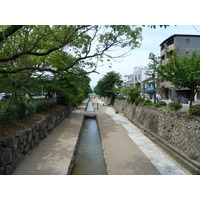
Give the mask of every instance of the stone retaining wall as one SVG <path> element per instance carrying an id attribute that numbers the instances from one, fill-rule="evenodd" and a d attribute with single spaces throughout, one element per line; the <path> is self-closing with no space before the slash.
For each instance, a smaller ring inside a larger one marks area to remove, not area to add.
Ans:
<path id="1" fill-rule="evenodd" d="M 191 117 L 176 113 L 147 106 L 140 105 L 136 106 L 133 104 L 131 104 L 124 100 L 115 100 L 114 108 L 119 110 L 119 112 L 123 113 L 126 117 L 136 125 L 143 128 L 148 132 L 151 132 L 158 135 L 187 155 L 191 159 L 196 162 L 200 163 L 200 117 Z"/>
<path id="2" fill-rule="evenodd" d="M 62 110 L 52 112 L 50 115 L 46 116 L 43 120 L 38 122 L 27 129 L 15 134 L 15 135 L 8 137 L 0 139 L 0 175 L 6 174 L 12 174 L 16 166 L 22 161 L 24 156 L 33 148 L 36 146 L 49 135 L 56 126 L 62 122 L 64 118 L 65 118 L 71 113 L 72 109 L 73 108 L 69 106 L 61 109 Z"/>

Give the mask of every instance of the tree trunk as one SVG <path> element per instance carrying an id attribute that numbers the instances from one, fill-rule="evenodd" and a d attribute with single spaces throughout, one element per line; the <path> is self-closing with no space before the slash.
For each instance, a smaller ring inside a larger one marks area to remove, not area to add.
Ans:
<path id="1" fill-rule="evenodd" d="M 194 97 L 197 92 L 199 88 L 199 86 L 198 86 L 194 89 L 190 89 L 191 93 L 190 100 L 190 105 L 189 105 L 191 108 L 192 104 L 193 100 L 194 102 Z"/>
<path id="2" fill-rule="evenodd" d="M 114 105 L 115 97 L 116 96 L 112 96 L 110 102 L 109 106 L 110 105 Z"/>
<path id="3" fill-rule="evenodd" d="M 193 106 L 192 105 L 193 100 L 194 102 L 194 98 L 196 91 L 195 93 L 195 89 L 190 89 L 191 93 L 190 98 L 190 102 L 189 107 Z"/>
<path id="4" fill-rule="evenodd" d="M 156 94 L 155 81 L 155 74 L 153 72 L 152 77 L 153 81 L 153 85 L 154 93 L 153 91 L 154 104 L 156 104 Z"/>

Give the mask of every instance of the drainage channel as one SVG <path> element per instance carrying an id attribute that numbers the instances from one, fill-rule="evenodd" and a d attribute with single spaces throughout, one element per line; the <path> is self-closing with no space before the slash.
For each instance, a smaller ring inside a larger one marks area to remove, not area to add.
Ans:
<path id="1" fill-rule="evenodd" d="M 73 167 L 71 173 L 71 175 L 106 175 L 106 170 L 104 158 L 99 133 L 97 122 L 94 116 L 89 117 L 87 116 L 84 121 L 83 127 L 81 132 L 80 135 L 78 146 L 76 152 L 75 159 L 73 163 Z M 86 110 L 87 111 L 94 111 L 92 103 L 92 100 L 89 100 Z"/>

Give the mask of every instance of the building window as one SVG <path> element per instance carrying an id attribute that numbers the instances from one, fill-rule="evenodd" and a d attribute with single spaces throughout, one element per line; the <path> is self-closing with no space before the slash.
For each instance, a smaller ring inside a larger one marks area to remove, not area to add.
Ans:
<path id="1" fill-rule="evenodd" d="M 137 76 L 135 76 L 135 82 L 137 82 Z"/>
<path id="2" fill-rule="evenodd" d="M 189 43 L 190 42 L 189 39 L 186 39 L 186 43 Z"/>
<path id="3" fill-rule="evenodd" d="M 164 60 L 165 59 L 165 55 L 162 55 L 161 58 L 161 60 Z"/>
<path id="4" fill-rule="evenodd" d="M 190 54 L 188 53 L 190 52 L 186 51 L 186 55 Z"/>

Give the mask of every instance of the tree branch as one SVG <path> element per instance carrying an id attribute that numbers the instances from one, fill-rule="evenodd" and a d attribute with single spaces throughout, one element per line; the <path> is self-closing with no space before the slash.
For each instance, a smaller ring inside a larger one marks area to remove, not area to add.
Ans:
<path id="1" fill-rule="evenodd" d="M 11 35 L 15 33 L 15 32 L 23 27 L 23 25 L 12 25 L 9 27 L 4 31 L 0 32 L 0 42 L 1 42 L 6 39 Z"/>

